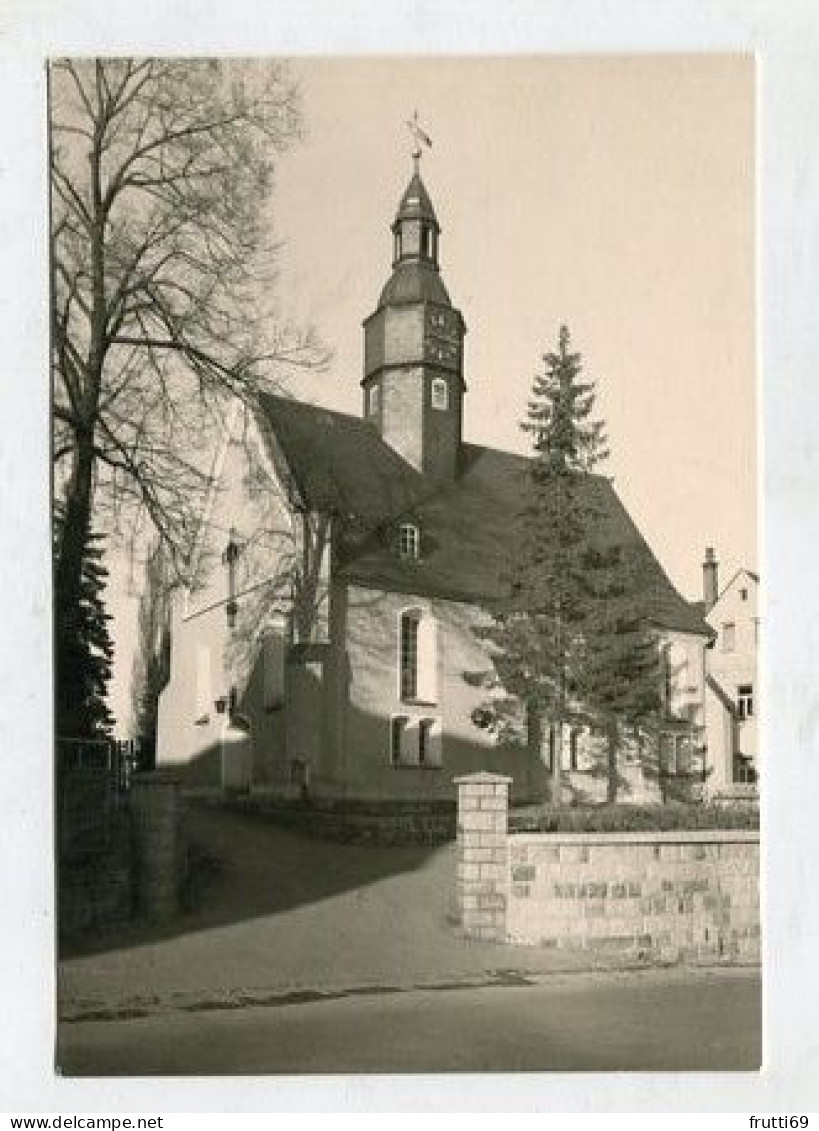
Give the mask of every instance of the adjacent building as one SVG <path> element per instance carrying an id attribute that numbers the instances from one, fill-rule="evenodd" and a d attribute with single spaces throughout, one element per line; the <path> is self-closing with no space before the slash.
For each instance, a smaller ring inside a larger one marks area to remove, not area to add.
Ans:
<path id="1" fill-rule="evenodd" d="M 758 575 L 747 568 L 740 568 L 723 588 L 719 588 L 718 565 L 713 548 L 708 547 L 703 565 L 704 581 L 704 616 L 715 633 L 706 654 L 706 718 L 708 758 L 712 771 L 708 785 L 716 792 L 724 791 L 735 785 L 755 785 L 759 776 L 758 713 L 758 672 L 757 655 L 759 642 Z"/>

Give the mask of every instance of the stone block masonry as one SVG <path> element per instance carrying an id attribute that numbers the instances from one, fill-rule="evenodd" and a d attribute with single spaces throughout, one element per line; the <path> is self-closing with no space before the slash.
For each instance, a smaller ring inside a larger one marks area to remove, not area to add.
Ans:
<path id="1" fill-rule="evenodd" d="M 184 869 L 184 857 L 181 833 L 181 817 L 178 781 L 174 776 L 162 771 L 138 775 L 134 780 L 130 800 L 133 823 L 137 876 L 136 890 L 138 911 L 147 920 L 159 923 L 172 919 L 178 910 L 179 896 Z"/>
<path id="2" fill-rule="evenodd" d="M 618 952 L 667 961 L 758 961 L 760 952 L 758 871 L 759 867 L 758 834 L 750 831 L 716 830 L 705 832 L 597 834 L 523 834 L 510 836 L 508 855 L 511 889 L 506 921 L 507 940 L 524 944 Z"/>
<path id="3" fill-rule="evenodd" d="M 463 932 L 475 938 L 557 948 L 579 949 L 665 961 L 756 962 L 760 956 L 759 874 L 759 833 L 749 830 L 571 834 L 507 834 L 507 810 L 497 805 L 508 800 L 508 780 L 485 773 L 458 779 L 457 907 Z"/>
<path id="4" fill-rule="evenodd" d="M 456 852 L 456 911 L 463 933 L 469 937 L 501 942 L 505 937 L 509 879 L 508 871 L 507 828 L 508 796 L 512 778 L 488 773 L 478 773 L 455 779 L 458 792 L 457 843 Z"/>

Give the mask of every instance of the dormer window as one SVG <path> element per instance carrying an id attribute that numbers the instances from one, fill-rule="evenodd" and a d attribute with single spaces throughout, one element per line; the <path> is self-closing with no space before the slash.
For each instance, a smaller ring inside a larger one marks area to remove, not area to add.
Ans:
<path id="1" fill-rule="evenodd" d="M 418 559 L 419 555 L 419 530 L 417 526 L 413 524 L 406 523 L 401 525 L 399 537 L 399 549 L 400 557 L 404 559 Z"/>
<path id="2" fill-rule="evenodd" d="M 449 402 L 448 391 L 448 383 L 442 378 L 433 378 L 431 385 L 431 399 L 432 407 L 437 410 L 444 410 L 448 409 Z"/>

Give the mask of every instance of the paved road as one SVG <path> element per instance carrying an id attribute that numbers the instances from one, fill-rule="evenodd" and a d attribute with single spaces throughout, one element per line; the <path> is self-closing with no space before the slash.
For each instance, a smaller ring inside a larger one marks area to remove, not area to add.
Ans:
<path id="1" fill-rule="evenodd" d="M 134 1020 L 71 1023 L 61 1026 L 58 1062 L 67 1075 L 157 1075 L 364 1072 L 698 1070 L 756 1070 L 760 1063 L 760 988 L 758 974 L 749 971 L 717 970 L 553 975 L 512 986 L 352 995 L 299 1004 L 217 1010 L 160 1013 Z"/>
<path id="2" fill-rule="evenodd" d="M 381 985 L 406 986 L 490 976 L 493 971 L 515 969 L 544 973 L 588 967 L 595 959 L 569 952 L 477 943 L 461 938 L 450 919 L 455 869 L 452 844 L 435 848 L 340 845 L 316 840 L 261 819 L 198 805 L 187 814 L 191 836 L 214 864 L 204 875 L 197 905 L 165 929 L 135 924 L 93 935 L 60 964 L 60 1015 L 77 1016 L 94 1010 L 175 1006 L 298 988 L 331 989 Z"/>

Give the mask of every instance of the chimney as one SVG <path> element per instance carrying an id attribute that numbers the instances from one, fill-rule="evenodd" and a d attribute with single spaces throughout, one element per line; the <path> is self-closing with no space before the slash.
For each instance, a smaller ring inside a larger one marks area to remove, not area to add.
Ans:
<path id="1" fill-rule="evenodd" d="M 712 547 L 707 547 L 705 553 L 705 559 L 703 563 L 703 593 L 706 616 L 716 602 L 718 593 L 718 564 Z"/>

